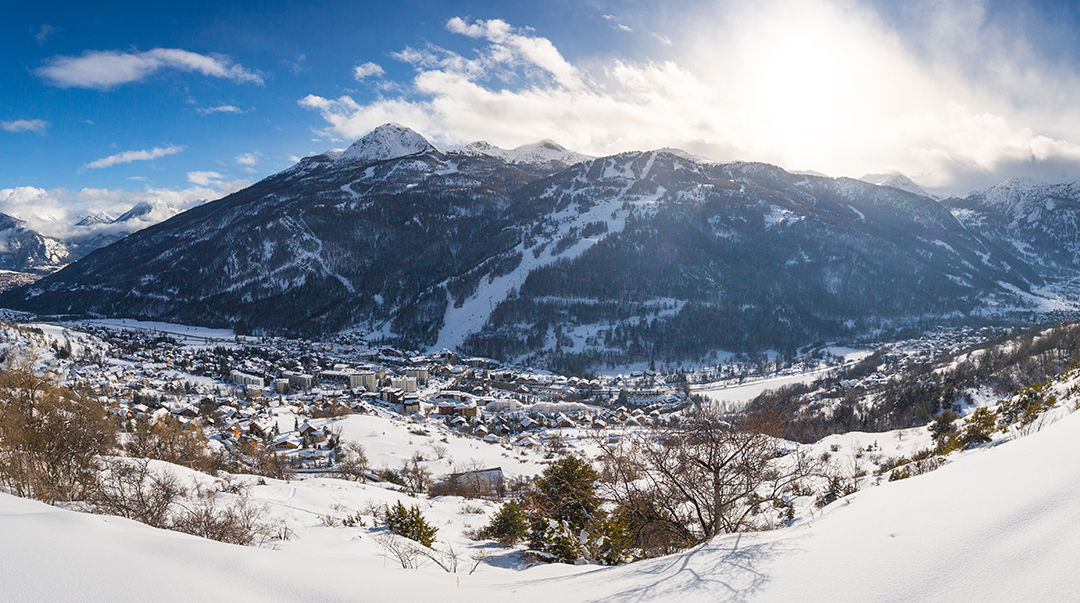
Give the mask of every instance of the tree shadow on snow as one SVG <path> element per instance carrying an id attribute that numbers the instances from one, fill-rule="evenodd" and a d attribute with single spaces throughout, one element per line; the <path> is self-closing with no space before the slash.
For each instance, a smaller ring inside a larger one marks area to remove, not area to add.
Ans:
<path id="1" fill-rule="evenodd" d="M 720 538 L 684 553 L 568 577 L 557 581 L 587 580 L 590 585 L 606 591 L 601 597 L 584 600 L 625 603 L 640 603 L 646 601 L 674 601 L 700 599 L 719 601 L 743 602 L 762 590 L 770 579 L 767 569 L 769 559 L 797 551 L 792 538 L 763 540 L 746 534 L 738 534 L 725 538 Z"/>

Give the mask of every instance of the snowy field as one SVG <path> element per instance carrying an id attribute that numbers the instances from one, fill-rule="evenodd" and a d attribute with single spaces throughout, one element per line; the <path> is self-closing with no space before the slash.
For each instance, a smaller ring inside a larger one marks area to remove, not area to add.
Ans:
<path id="1" fill-rule="evenodd" d="M 395 601 L 676 601 L 1069 601 L 1080 588 L 1075 544 L 1080 538 L 1080 465 L 1074 462 L 1080 449 L 1080 414 L 1075 413 L 1029 437 L 964 453 L 936 472 L 860 491 L 785 529 L 764 533 L 725 535 L 686 553 L 617 567 L 543 565 L 516 571 L 513 553 L 491 547 L 492 560 L 471 573 L 448 574 L 433 566 L 405 571 L 379 555 L 371 532 L 363 528 L 327 527 L 316 516 L 360 509 L 371 502 L 414 501 L 399 493 L 372 486 L 322 479 L 252 485 L 253 498 L 274 505 L 275 516 L 291 513 L 299 536 L 272 550 L 233 546 L 154 529 L 118 518 L 80 514 L 0 494 L 0 600 L 9 601 Z M 459 540 L 463 523 L 482 524 L 484 516 L 462 508 L 477 504 L 451 498 L 419 502 L 451 540 Z"/>
<path id="2" fill-rule="evenodd" d="M 150 321 L 142 321 L 131 319 L 100 319 L 80 321 L 76 324 L 86 324 L 120 330 L 137 330 L 156 333 L 169 336 L 186 345 L 201 346 L 230 345 L 235 343 L 237 339 L 235 333 L 228 329 L 219 329 Z"/>
<path id="3" fill-rule="evenodd" d="M 795 384 L 812 382 L 825 376 L 832 372 L 851 365 L 870 355 L 870 351 L 847 348 L 836 347 L 825 350 L 844 359 L 843 366 L 826 368 L 789 375 L 783 375 L 747 381 L 741 384 L 732 384 L 726 382 L 707 384 L 691 385 L 691 392 L 705 396 L 714 402 L 729 403 L 741 407 L 767 390 L 773 390 Z"/>

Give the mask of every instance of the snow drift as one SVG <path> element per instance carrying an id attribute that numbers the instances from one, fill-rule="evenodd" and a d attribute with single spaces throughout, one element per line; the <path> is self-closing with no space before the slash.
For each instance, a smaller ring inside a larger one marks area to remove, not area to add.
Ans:
<path id="1" fill-rule="evenodd" d="M 313 541 L 279 551 L 238 547 L 158 530 L 117 518 L 80 514 L 0 494 L 0 601 L 411 601 L 437 598 L 448 601 L 982 601 L 1058 601 L 1072 599 L 1080 588 L 1075 556 L 1080 534 L 1080 464 L 1075 463 L 1080 440 L 1080 414 L 1075 413 L 1033 435 L 997 446 L 973 450 L 933 473 L 860 492 L 825 508 L 819 516 L 777 532 L 727 535 L 682 554 L 613 568 L 597 569 L 558 565 L 540 566 L 519 573 L 485 565 L 473 575 L 446 574 L 437 569 L 401 570 L 377 556 L 355 554 L 341 547 L 322 549 Z"/>

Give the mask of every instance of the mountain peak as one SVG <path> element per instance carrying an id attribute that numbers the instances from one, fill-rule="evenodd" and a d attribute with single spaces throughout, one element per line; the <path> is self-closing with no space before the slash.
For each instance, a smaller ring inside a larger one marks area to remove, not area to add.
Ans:
<path id="1" fill-rule="evenodd" d="M 111 222 L 115 224 L 127 222 L 134 220 L 149 221 L 155 222 L 166 220 L 181 211 L 162 199 L 152 199 L 149 201 L 143 201 L 139 202 L 128 211 Z"/>
<path id="2" fill-rule="evenodd" d="M 2 213 L 0 213 L 0 230 L 4 230 L 15 229 L 23 227 L 27 224 L 25 221 L 10 215 Z"/>
<path id="3" fill-rule="evenodd" d="M 503 149 L 484 140 L 472 142 L 463 147 L 446 147 L 442 150 L 449 152 L 461 152 L 473 155 L 482 155 L 494 157 L 509 163 L 526 164 L 560 164 L 568 166 L 593 158 L 589 156 L 569 150 L 550 139 L 543 139 L 539 141 L 519 146 L 513 149 Z"/>
<path id="4" fill-rule="evenodd" d="M 936 198 L 927 192 L 905 175 L 898 173 L 891 173 L 889 174 L 867 174 L 858 179 L 877 186 L 884 186 L 894 188 L 922 196 Z"/>
<path id="5" fill-rule="evenodd" d="M 376 128 L 355 142 L 338 157 L 338 161 L 356 161 L 367 162 L 382 161 L 436 150 L 433 146 L 421 135 L 409 128 L 398 124 L 388 123 Z"/>

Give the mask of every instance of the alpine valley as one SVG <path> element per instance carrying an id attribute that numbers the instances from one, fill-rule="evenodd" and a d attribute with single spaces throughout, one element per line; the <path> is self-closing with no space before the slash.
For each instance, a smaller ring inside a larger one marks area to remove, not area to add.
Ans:
<path id="1" fill-rule="evenodd" d="M 314 156 L 225 198 L 198 206 L 92 252 L 57 272 L 0 296 L 2 306 L 51 315 L 118 316 L 233 328 L 236 332 L 312 336 L 352 329 L 376 342 L 426 349 L 456 348 L 469 354 L 563 366 L 704 358 L 714 350 L 750 353 L 771 349 L 791 353 L 809 344 L 887 330 L 1072 309 L 1069 286 L 1080 265 L 1080 184 L 1052 185 L 1016 180 L 960 198 L 935 199 L 901 176 L 867 176 L 866 181 L 790 172 L 764 163 L 714 163 L 671 149 L 590 158 L 545 141 L 507 151 L 485 143 L 439 149 L 408 128 L 387 123 L 345 149 Z"/>

